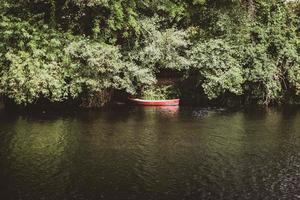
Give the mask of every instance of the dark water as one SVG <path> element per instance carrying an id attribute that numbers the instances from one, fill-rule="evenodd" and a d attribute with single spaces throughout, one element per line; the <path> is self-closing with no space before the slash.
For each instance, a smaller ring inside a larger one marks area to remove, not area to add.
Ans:
<path id="1" fill-rule="evenodd" d="M 300 110 L 296 109 L 231 111 L 183 108 L 178 109 L 138 108 L 127 108 L 122 107 L 104 111 L 86 111 L 12 114 L 7 111 L 0 111 L 0 200 L 24 200 L 61 200 L 65 199 L 84 200 L 112 199 L 117 200 L 135 199 L 139 200 L 208 199 L 300 199 Z"/>

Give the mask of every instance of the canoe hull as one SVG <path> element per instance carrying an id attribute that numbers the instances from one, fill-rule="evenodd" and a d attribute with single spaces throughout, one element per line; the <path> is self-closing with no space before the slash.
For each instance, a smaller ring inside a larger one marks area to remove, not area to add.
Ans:
<path id="1" fill-rule="evenodd" d="M 143 106 L 178 106 L 180 102 L 180 99 L 161 100 L 149 100 L 135 99 L 131 98 L 129 99 L 133 104 Z"/>

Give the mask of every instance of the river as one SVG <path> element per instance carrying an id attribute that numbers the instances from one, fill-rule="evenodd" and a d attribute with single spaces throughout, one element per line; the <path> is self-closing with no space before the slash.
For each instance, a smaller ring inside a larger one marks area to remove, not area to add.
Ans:
<path id="1" fill-rule="evenodd" d="M 94 111 L 68 111 L 16 112 L 0 110 L 0 199 L 7 200 L 96 200 L 100 199 L 115 200 L 134 199 L 138 200 L 217 199 L 300 199 L 300 108 L 268 109 L 252 109 L 233 111 L 221 109 L 193 108 L 117 107 L 109 109 Z"/>

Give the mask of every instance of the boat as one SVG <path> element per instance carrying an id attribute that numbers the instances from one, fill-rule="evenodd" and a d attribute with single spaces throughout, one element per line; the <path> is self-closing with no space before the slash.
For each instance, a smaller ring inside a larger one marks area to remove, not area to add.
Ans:
<path id="1" fill-rule="evenodd" d="M 180 99 L 161 100 L 146 100 L 135 98 L 129 98 L 130 101 L 134 104 L 142 106 L 178 106 L 180 102 Z"/>

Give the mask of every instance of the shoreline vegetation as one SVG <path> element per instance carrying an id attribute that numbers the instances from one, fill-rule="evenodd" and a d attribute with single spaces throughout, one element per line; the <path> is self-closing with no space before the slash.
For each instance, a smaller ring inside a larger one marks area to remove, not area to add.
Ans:
<path id="1" fill-rule="evenodd" d="M 114 102 L 126 102 L 129 96 L 142 97 L 149 99 L 167 99 L 175 96 L 180 98 L 183 105 L 216 105 L 229 106 L 260 105 L 264 106 L 277 105 L 300 105 L 300 3 L 296 1 L 272 0 L 193 0 L 167 0 L 163 1 L 157 0 L 38 0 L 2 0 L 0 4 L 0 91 L 1 101 L 10 106 L 25 107 L 36 105 L 71 105 L 77 107 L 92 108 L 110 105 Z"/>

